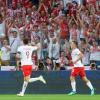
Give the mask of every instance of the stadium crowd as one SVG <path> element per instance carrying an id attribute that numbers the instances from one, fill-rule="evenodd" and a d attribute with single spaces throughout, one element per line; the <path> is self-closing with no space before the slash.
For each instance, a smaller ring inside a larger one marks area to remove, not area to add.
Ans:
<path id="1" fill-rule="evenodd" d="M 0 0 L 0 62 L 2 66 L 15 66 L 16 64 L 16 60 L 15 56 L 17 51 L 17 48 L 21 45 L 23 45 L 23 41 L 22 43 L 23 38 L 28 38 L 30 42 L 29 46 L 30 45 L 40 45 L 41 49 L 36 52 L 33 53 L 32 59 L 35 65 L 34 64 L 36 70 L 66 70 L 65 66 L 72 66 L 74 65 L 70 62 L 71 60 L 71 54 L 70 43 L 72 40 L 76 40 L 80 49 L 84 55 L 82 61 L 85 66 L 91 66 L 92 69 L 98 69 L 98 66 L 100 66 L 100 5 L 99 0 L 86 0 L 82 0 L 86 2 L 81 3 L 75 2 L 78 0 L 64 0 L 65 1 L 64 3 L 63 0 L 40 0 L 38 5 L 32 4 L 31 1 L 27 0 L 17 0 L 18 2 L 17 3 L 13 2 L 11 6 L 9 3 L 9 6 L 4 3 L 4 0 Z M 72 1 L 71 2 L 67 2 L 68 1 Z"/>

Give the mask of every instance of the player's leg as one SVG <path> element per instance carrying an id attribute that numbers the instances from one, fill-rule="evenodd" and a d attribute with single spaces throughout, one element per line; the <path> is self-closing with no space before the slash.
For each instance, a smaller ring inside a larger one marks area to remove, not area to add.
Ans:
<path id="1" fill-rule="evenodd" d="M 76 84 L 75 77 L 71 76 L 70 78 L 72 90 L 68 95 L 72 95 L 76 94 Z"/>
<path id="2" fill-rule="evenodd" d="M 75 78 L 77 75 L 78 74 L 78 70 L 75 68 L 74 68 L 71 73 L 70 79 L 71 83 L 72 91 L 67 95 L 72 95 L 76 94 L 76 83 Z"/>
<path id="3" fill-rule="evenodd" d="M 22 65 L 22 70 L 24 78 L 23 86 L 22 87 L 22 91 L 18 94 L 16 95 L 20 96 L 24 96 L 24 94 L 28 84 L 32 71 L 32 66 L 28 65 L 24 65 L 23 67 Z"/>
<path id="4" fill-rule="evenodd" d="M 29 83 L 37 81 L 40 81 L 44 83 L 45 85 L 46 83 L 46 82 L 42 75 L 38 76 L 40 77 L 31 78 L 29 79 Z"/>
<path id="5" fill-rule="evenodd" d="M 24 80 L 21 92 L 18 94 L 16 95 L 20 96 L 24 96 L 25 91 L 27 87 L 29 79 L 30 79 L 30 74 L 29 76 L 25 76 L 24 79 Z"/>
<path id="6" fill-rule="evenodd" d="M 87 79 L 86 74 L 84 68 L 84 67 L 80 69 L 80 73 L 79 74 L 83 81 L 85 81 L 86 85 L 90 88 L 91 92 L 91 95 L 94 95 L 94 89 L 90 81 Z"/>
<path id="7" fill-rule="evenodd" d="M 42 75 L 38 76 L 40 77 L 31 78 L 29 79 L 29 83 L 37 81 L 40 81 L 44 83 L 45 85 L 46 83 L 46 82 Z"/>
<path id="8" fill-rule="evenodd" d="M 25 91 L 29 82 L 34 82 L 39 80 L 40 81 L 44 83 L 45 85 L 46 83 L 46 82 L 43 77 L 44 76 L 39 75 L 41 76 L 34 78 L 30 78 L 30 74 L 29 76 L 24 77 L 24 83 L 23 81 L 22 91 L 18 94 L 16 95 L 20 96 L 24 96 Z"/>
<path id="9" fill-rule="evenodd" d="M 86 76 L 82 78 L 83 80 L 84 82 L 85 80 L 86 85 L 90 88 L 91 92 L 91 95 L 94 95 L 94 90 L 93 86 L 89 80 L 88 80 Z"/>

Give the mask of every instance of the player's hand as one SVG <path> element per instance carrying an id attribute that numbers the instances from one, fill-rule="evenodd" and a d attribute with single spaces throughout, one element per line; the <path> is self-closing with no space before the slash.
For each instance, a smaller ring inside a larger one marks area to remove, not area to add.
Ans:
<path id="1" fill-rule="evenodd" d="M 76 64 L 77 62 L 78 61 L 73 61 L 73 64 Z"/>

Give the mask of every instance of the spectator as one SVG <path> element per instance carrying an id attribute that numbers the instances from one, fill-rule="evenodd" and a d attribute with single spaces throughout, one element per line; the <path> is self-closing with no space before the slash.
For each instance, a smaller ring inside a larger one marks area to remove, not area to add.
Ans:
<path id="1" fill-rule="evenodd" d="M 33 66 L 33 70 L 38 70 L 38 65 L 37 52 L 35 50 L 32 55 Z M 34 44 L 34 46 L 35 46 L 35 45 Z"/>
<path id="2" fill-rule="evenodd" d="M 38 70 L 44 70 L 45 68 L 43 60 L 39 60 L 38 65 Z"/>
<path id="3" fill-rule="evenodd" d="M 40 60 L 41 60 L 41 49 L 42 47 L 40 42 L 40 38 L 38 36 L 35 42 L 36 44 L 40 49 L 37 51 L 37 59 Z"/>
<path id="4" fill-rule="evenodd" d="M 0 13 L 0 42 L 2 42 L 2 38 L 3 40 L 6 36 L 6 32 L 5 34 L 6 31 L 6 28 L 4 18 Z"/>
<path id="5" fill-rule="evenodd" d="M 100 65 L 100 48 L 95 40 L 94 40 L 92 45 L 90 49 L 90 60 L 92 64 L 92 62 L 93 60 L 96 64 L 96 66 Z"/>
<path id="6" fill-rule="evenodd" d="M 37 24 L 36 23 L 33 27 L 33 29 L 31 35 L 31 40 L 34 40 L 39 37 L 40 39 L 41 32 L 40 34 L 39 28 Z"/>
<path id="7" fill-rule="evenodd" d="M 24 37 L 27 37 L 30 41 L 30 46 L 32 43 L 33 47 L 36 44 L 40 45 L 41 49 L 38 52 L 37 59 L 41 62 L 40 65 L 44 65 L 46 61 L 46 57 L 47 59 L 48 55 L 50 59 L 55 59 L 53 63 L 54 63 L 54 67 L 52 67 L 56 70 L 59 70 L 60 66 L 59 61 L 56 59 L 60 59 L 60 51 L 64 51 L 66 56 L 67 56 L 68 61 L 68 65 L 73 66 L 73 64 L 69 61 L 71 60 L 70 51 L 70 47 L 69 45 L 71 40 L 77 40 L 80 47 L 80 48 L 84 55 L 84 58 L 82 59 L 84 64 L 87 65 L 89 64 L 90 60 L 94 60 L 97 62 L 95 62 L 98 66 L 100 61 L 98 60 L 97 59 L 99 55 L 99 50 L 98 52 L 100 41 L 100 23 L 99 6 L 98 1 L 100 0 L 90 0 L 94 2 L 89 3 L 85 0 L 53 0 L 42 0 L 44 1 L 34 0 L 40 3 L 38 4 L 40 5 L 31 5 L 31 2 L 28 0 L 13 0 L 14 2 L 8 7 L 6 7 L 3 1 L 4 0 L 0 0 L 0 33 L 0 50 L 2 47 L 2 42 L 4 37 L 9 39 L 10 46 L 11 50 L 11 58 L 16 54 L 16 52 L 17 48 L 21 45 L 23 45 L 22 41 Z M 98 49 L 93 50 L 94 46 L 92 43 L 95 39 L 97 43 L 96 48 Z M 93 55 L 97 56 L 95 60 Z M 83 4 L 82 2 L 86 1 L 86 3 Z M 15 61 L 15 59 L 11 59 L 12 60 L 10 61 Z M 9 31 L 13 28 L 12 32 Z M 10 65 L 15 65 L 15 63 L 14 63 Z M 85 39 L 86 41 L 83 40 Z M 89 57 L 90 54 L 90 59 Z"/>
<path id="8" fill-rule="evenodd" d="M 10 53 L 11 49 L 9 45 L 7 40 L 5 38 L 3 41 L 3 45 L 1 49 L 1 64 L 2 66 L 6 66 L 10 65 Z"/>
<path id="9" fill-rule="evenodd" d="M 59 61 L 60 65 L 60 70 L 65 70 L 65 66 L 68 66 L 68 60 L 64 52 L 62 51 L 60 55 Z"/>
<path id="10" fill-rule="evenodd" d="M 10 35 L 9 36 L 9 40 L 11 49 L 10 56 L 10 64 L 11 66 L 15 66 L 16 65 L 16 61 L 15 57 L 17 50 L 17 49 L 20 45 L 20 40 L 18 35 L 18 31 L 16 29 L 12 29 Z"/>
<path id="11" fill-rule="evenodd" d="M 84 55 L 84 58 L 83 56 L 82 61 L 85 66 L 89 66 L 90 62 L 89 58 L 90 60 L 90 51 L 89 53 L 90 49 L 90 46 L 86 41 L 85 39 L 81 39 L 81 42 L 79 46 L 81 51 Z"/>
<path id="12" fill-rule="evenodd" d="M 48 47 L 49 43 L 48 31 L 47 27 L 42 27 L 41 30 L 41 39 L 40 37 L 41 45 L 41 53 L 42 59 L 46 60 L 46 59 L 48 56 L 48 51 L 49 47 L 48 49 L 49 45 Z"/>
<path id="13" fill-rule="evenodd" d="M 60 48 L 59 50 L 59 44 L 57 38 L 53 38 L 51 46 L 51 50 L 49 52 L 49 57 L 53 59 L 54 60 L 60 59 L 59 58 L 59 52 Z M 50 48 L 49 47 L 49 49 L 50 49 Z"/>
<path id="14" fill-rule="evenodd" d="M 1 56 L 2 54 L 0 49 L 0 51 L 0 67 L 1 65 Z"/>
<path id="15" fill-rule="evenodd" d="M 70 32 L 70 41 L 75 40 L 79 42 L 80 38 L 78 37 L 80 36 L 78 28 L 77 23 L 73 22 L 69 30 Z M 75 20 L 74 16 L 73 17 Z"/>
<path id="16" fill-rule="evenodd" d="M 62 16 L 62 20 L 60 24 L 60 28 L 61 32 L 60 35 L 61 39 L 68 39 L 69 31 L 68 24 L 65 16 Z"/>
<path id="17" fill-rule="evenodd" d="M 96 70 L 96 65 L 95 61 L 92 61 L 90 65 L 91 70 Z"/>
<path id="18" fill-rule="evenodd" d="M 48 71 L 54 70 L 52 69 L 54 68 L 52 59 L 51 59 L 48 57 L 47 56 L 46 63 L 46 67 Z"/>
<path id="19" fill-rule="evenodd" d="M 52 44 L 51 47 L 51 51 L 48 52 L 51 54 L 51 59 L 53 60 L 54 66 L 54 70 L 56 67 L 56 65 L 55 65 L 58 60 L 60 56 L 59 54 L 60 50 L 59 42 L 58 42 L 57 38 L 53 38 Z"/>

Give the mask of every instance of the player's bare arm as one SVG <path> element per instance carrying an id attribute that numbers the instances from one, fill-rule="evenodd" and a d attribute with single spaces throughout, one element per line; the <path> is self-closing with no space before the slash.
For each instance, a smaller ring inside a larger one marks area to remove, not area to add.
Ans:
<path id="1" fill-rule="evenodd" d="M 20 52 L 17 52 L 16 54 L 16 58 L 17 60 L 20 59 Z"/>
<path id="2" fill-rule="evenodd" d="M 19 66 L 20 60 L 20 53 L 18 53 L 20 52 L 16 53 L 16 58 L 17 70 L 19 70 Z"/>

